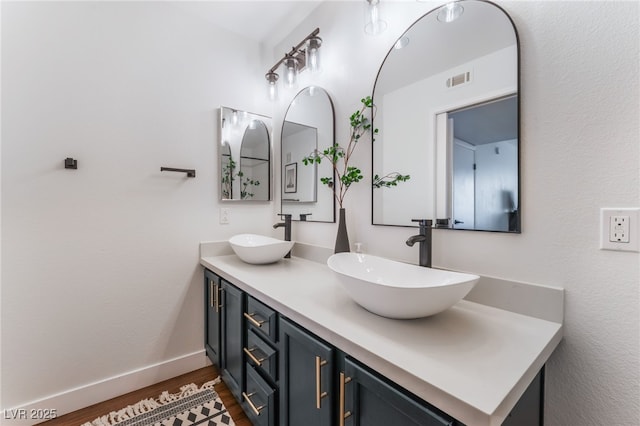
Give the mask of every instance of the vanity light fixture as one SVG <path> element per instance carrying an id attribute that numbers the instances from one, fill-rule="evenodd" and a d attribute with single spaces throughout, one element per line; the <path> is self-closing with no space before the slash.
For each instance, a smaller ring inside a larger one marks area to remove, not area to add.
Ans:
<path id="1" fill-rule="evenodd" d="M 440 7 L 437 16 L 438 21 L 445 23 L 449 23 L 454 21 L 457 19 L 463 14 L 464 10 L 463 6 L 458 2 L 452 2 Z"/>
<path id="2" fill-rule="evenodd" d="M 366 34 L 374 36 L 378 35 L 386 30 L 387 26 L 386 21 L 382 20 L 380 16 L 380 0 L 366 0 L 367 3 L 365 15 L 365 25 L 364 30 Z"/>
<path id="3" fill-rule="evenodd" d="M 269 99 L 273 101 L 277 99 L 277 83 L 279 76 L 276 71 L 282 64 L 284 67 L 284 79 L 286 86 L 290 88 L 296 85 L 298 73 L 309 67 L 312 72 L 316 72 L 320 70 L 320 62 L 319 49 L 322 43 L 322 39 L 318 35 L 320 31 L 318 27 L 316 29 L 295 46 L 278 61 L 265 75 L 267 82 Z"/>

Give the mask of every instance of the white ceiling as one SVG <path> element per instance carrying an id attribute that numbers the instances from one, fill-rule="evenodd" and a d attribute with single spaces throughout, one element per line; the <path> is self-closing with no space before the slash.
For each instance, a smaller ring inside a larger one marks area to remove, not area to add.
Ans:
<path id="1" fill-rule="evenodd" d="M 278 43 L 318 6 L 323 0 L 210 0 L 206 1 L 181 1 L 171 2 L 172 5 L 199 16 L 213 24 L 251 39 L 269 45 L 274 45 Z"/>

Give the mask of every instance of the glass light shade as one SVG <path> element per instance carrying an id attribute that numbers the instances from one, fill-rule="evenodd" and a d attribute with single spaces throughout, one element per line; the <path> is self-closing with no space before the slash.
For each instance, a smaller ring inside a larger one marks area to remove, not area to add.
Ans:
<path id="1" fill-rule="evenodd" d="M 287 87 L 291 88 L 295 86 L 297 81 L 298 67 L 298 62 L 296 58 L 292 57 L 287 57 L 284 62 L 285 70 L 285 82 Z"/>
<path id="2" fill-rule="evenodd" d="M 447 23 L 453 22 L 457 19 L 463 14 L 464 10 L 463 6 L 456 2 L 452 2 L 454 3 L 449 3 L 441 7 L 438 12 L 437 19 L 442 22 Z"/>
<path id="3" fill-rule="evenodd" d="M 320 54 L 319 49 L 322 43 L 322 39 L 318 37 L 312 37 L 307 41 L 305 54 L 306 56 L 306 65 L 312 73 L 318 73 L 321 69 Z"/>
<path id="4" fill-rule="evenodd" d="M 366 23 L 364 29 L 366 34 L 371 35 L 377 35 L 385 31 L 387 27 L 387 23 L 381 19 L 380 12 L 380 0 L 366 0 L 367 2 L 365 19 Z"/>
<path id="5" fill-rule="evenodd" d="M 277 73 L 270 71 L 265 76 L 267 83 L 267 94 L 270 101 L 275 101 L 278 97 L 277 81 L 279 77 Z"/>
<path id="6" fill-rule="evenodd" d="M 401 49 L 405 47 L 409 44 L 410 40 L 407 36 L 402 36 L 394 45 L 394 49 Z"/>

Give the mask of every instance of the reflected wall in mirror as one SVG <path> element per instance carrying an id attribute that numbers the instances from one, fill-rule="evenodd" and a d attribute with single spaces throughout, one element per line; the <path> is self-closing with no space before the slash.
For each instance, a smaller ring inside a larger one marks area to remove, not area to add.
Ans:
<path id="1" fill-rule="evenodd" d="M 501 8 L 489 2 L 474 0 L 462 0 L 454 3 L 462 7 L 460 16 L 449 22 L 439 8 L 428 13 L 413 24 L 390 50 L 379 71 L 372 96 L 378 111 L 373 124 L 380 130 L 373 145 L 373 173 L 383 176 L 396 169 L 411 175 L 411 179 L 390 191 L 385 188 L 373 188 L 372 222 L 381 225 L 416 226 L 410 220 L 418 218 L 445 219 L 443 227 L 487 231 L 520 232 L 519 147 L 519 50 L 517 34 L 510 18 Z"/>
<path id="2" fill-rule="evenodd" d="M 220 175 L 219 179 L 221 200 L 267 201 L 271 199 L 271 119 L 268 117 L 224 107 L 220 107 L 220 130 L 219 153 Z"/>
<path id="3" fill-rule="evenodd" d="M 282 133 L 281 189 L 282 199 L 281 211 L 292 215 L 292 220 L 324 222 L 335 222 L 334 192 L 320 182 L 320 178 L 334 176 L 331 164 L 327 163 L 303 165 L 302 159 L 308 156 L 317 149 L 322 150 L 334 144 L 334 112 L 331 100 L 327 92 L 319 87 L 308 87 L 299 92 L 288 107 L 283 124 Z"/>

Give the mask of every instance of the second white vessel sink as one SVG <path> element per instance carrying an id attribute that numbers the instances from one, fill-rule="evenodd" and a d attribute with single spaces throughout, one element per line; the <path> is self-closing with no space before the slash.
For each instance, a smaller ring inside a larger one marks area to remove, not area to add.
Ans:
<path id="1" fill-rule="evenodd" d="M 410 319 L 424 317 L 436 314 L 449 308 L 466 296 L 479 279 L 477 275 L 427 268 L 370 255 L 354 253 L 339 253 L 331 256 L 326 263 L 336 273 L 350 297 L 357 303 L 369 311 L 384 317 L 399 319 Z"/>
<path id="2" fill-rule="evenodd" d="M 242 260 L 251 264 L 267 264 L 276 262 L 285 256 L 291 249 L 294 243 L 293 241 L 286 241 L 266 236 L 254 234 L 239 234 L 230 238 L 229 242 L 236 255 Z"/>

